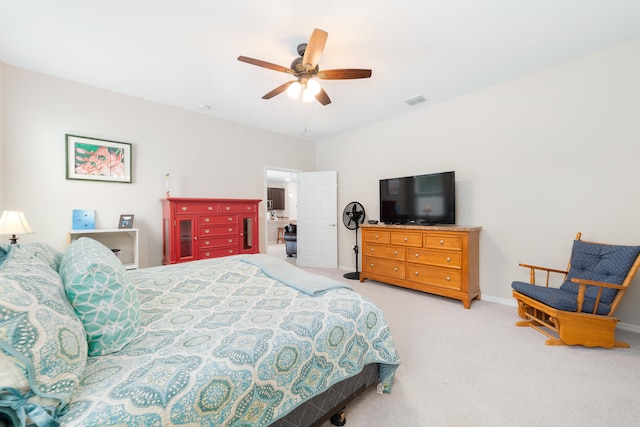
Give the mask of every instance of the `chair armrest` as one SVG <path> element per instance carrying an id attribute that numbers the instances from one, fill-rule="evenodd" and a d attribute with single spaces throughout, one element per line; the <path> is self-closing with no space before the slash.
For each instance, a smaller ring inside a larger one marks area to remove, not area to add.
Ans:
<path id="1" fill-rule="evenodd" d="M 586 286 L 595 286 L 599 287 L 598 295 L 595 301 L 593 314 L 596 314 L 598 306 L 600 301 L 603 288 L 611 288 L 620 290 L 625 288 L 621 285 L 618 285 L 602 282 L 585 279 L 572 278 L 571 281 L 579 285 L 578 295 L 577 296 L 578 312 L 581 312 L 584 301 L 585 294 L 586 290 Z"/>
<path id="2" fill-rule="evenodd" d="M 562 274 L 566 276 L 568 273 L 568 271 L 532 265 L 521 263 L 520 262 L 519 266 L 531 269 L 530 270 L 530 283 L 535 284 L 535 270 L 541 270 L 546 272 L 546 282 L 545 286 L 549 286 L 549 281 L 550 273 L 557 273 Z"/>

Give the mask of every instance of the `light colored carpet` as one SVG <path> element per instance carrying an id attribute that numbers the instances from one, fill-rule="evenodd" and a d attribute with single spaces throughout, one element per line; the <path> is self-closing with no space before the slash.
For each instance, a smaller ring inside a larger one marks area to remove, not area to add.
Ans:
<path id="1" fill-rule="evenodd" d="M 546 337 L 532 329 L 513 326 L 519 319 L 516 308 L 486 301 L 473 301 L 470 310 L 464 309 L 461 302 L 375 282 L 343 279 L 341 270 L 310 268 L 305 270 L 347 282 L 358 292 L 373 300 L 384 312 L 400 354 L 401 364 L 397 371 L 391 395 L 378 395 L 372 387 L 346 407 L 347 427 L 396 426 L 634 426 L 640 425 L 640 334 L 618 330 L 617 336 L 631 345 L 632 349 L 611 349 L 544 346 Z M 328 420 L 323 426 L 332 426 Z"/>

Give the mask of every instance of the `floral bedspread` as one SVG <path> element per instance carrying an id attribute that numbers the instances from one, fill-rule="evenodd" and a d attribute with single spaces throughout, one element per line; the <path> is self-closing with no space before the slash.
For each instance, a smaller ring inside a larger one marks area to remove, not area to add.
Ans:
<path id="1" fill-rule="evenodd" d="M 334 289 L 317 296 L 306 295 L 265 275 L 257 266 L 243 262 L 236 256 L 146 269 L 128 272 L 137 289 L 142 311 L 140 328 L 135 339 L 118 353 L 89 358 L 78 388 L 59 421 L 61 425 L 84 426 L 126 425 L 131 426 L 205 425 L 216 426 L 265 426 L 285 415 L 306 400 L 322 392 L 332 385 L 361 371 L 365 364 L 380 363 L 380 380 L 385 392 L 389 392 L 399 359 L 390 331 L 381 311 L 369 300 L 348 289 Z"/>

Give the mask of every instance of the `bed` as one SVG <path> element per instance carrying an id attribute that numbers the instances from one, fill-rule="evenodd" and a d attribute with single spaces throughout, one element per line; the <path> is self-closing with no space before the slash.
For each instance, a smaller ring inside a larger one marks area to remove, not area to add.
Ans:
<path id="1" fill-rule="evenodd" d="M 13 381 L 0 373 L 0 417 L 23 424 L 52 419 L 65 426 L 94 426 L 113 425 L 144 426 L 191 425 L 224 426 L 311 425 L 327 418 L 342 402 L 369 385 L 376 384 L 380 392 L 389 393 L 400 360 L 384 315 L 372 302 L 348 288 L 346 284 L 304 272 L 284 262 L 261 254 L 220 258 L 126 272 L 108 249 L 92 239 L 80 238 L 61 255 L 45 245 L 4 249 L 0 271 L 0 295 L 9 295 L 0 304 L 0 361 L 14 370 Z M 104 288 L 113 288 L 118 297 L 103 294 Z M 77 336 L 85 332 L 86 344 Z M 33 286 L 35 276 L 40 290 Z M 52 321 L 56 315 L 65 320 Z"/>

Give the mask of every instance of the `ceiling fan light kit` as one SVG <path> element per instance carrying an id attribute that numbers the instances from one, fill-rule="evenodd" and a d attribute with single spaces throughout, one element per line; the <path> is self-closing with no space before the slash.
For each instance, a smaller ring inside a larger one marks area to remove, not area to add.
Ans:
<path id="1" fill-rule="evenodd" d="M 262 99 L 270 99 L 285 91 L 293 98 L 298 98 L 301 92 L 303 101 L 308 102 L 316 100 L 323 105 L 329 105 L 331 101 L 325 90 L 321 86 L 317 79 L 332 80 L 371 78 L 372 71 L 368 69 L 340 69 L 320 71 L 318 63 L 324 49 L 328 35 L 324 30 L 314 29 L 308 42 L 297 46 L 297 51 L 300 57 L 294 59 L 290 68 L 260 60 L 243 56 L 237 57 L 239 61 L 293 75 L 296 79 L 283 84 L 264 95 Z"/>

